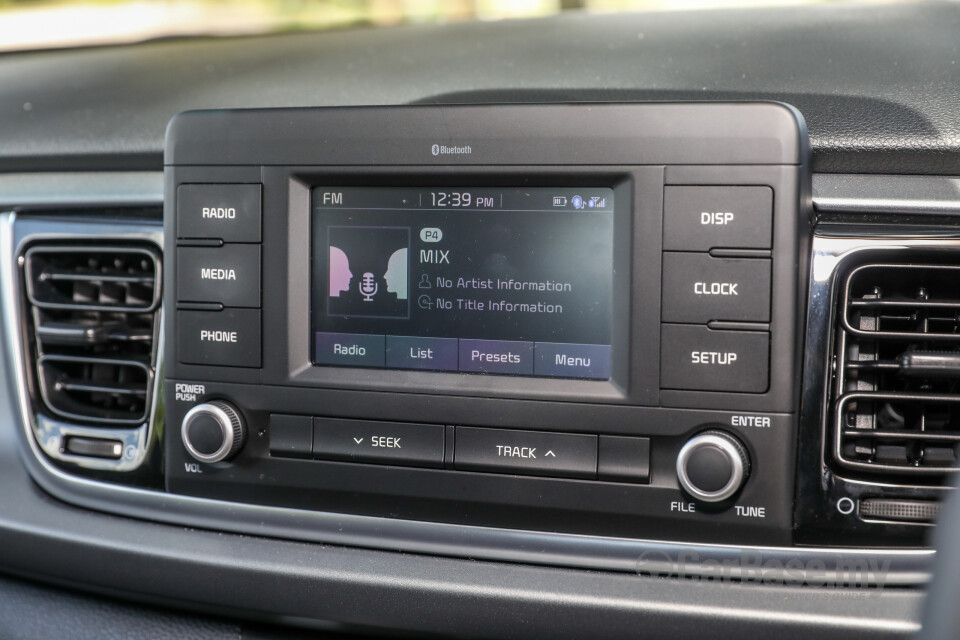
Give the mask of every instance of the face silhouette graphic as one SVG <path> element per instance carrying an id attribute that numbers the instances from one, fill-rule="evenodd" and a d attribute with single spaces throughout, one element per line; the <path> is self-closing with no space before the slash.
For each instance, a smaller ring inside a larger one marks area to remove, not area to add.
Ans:
<path id="1" fill-rule="evenodd" d="M 327 295 L 327 314 L 332 316 L 355 317 L 408 318 L 409 314 L 408 288 L 410 229 L 406 227 L 352 226 L 329 226 L 327 230 L 327 245 L 329 252 L 329 287 Z"/>
<path id="2" fill-rule="evenodd" d="M 329 295 L 332 297 L 339 297 L 341 292 L 349 291 L 351 282 L 353 275 L 350 270 L 349 260 L 345 252 L 334 246 L 329 246 L 330 265 L 329 274 L 330 281 L 329 288 Z"/>
<path id="3" fill-rule="evenodd" d="M 387 270 L 383 277 L 387 284 L 387 291 L 396 294 L 398 300 L 407 299 L 408 295 L 408 249 L 404 248 L 396 251 L 392 254 L 388 262 Z"/>

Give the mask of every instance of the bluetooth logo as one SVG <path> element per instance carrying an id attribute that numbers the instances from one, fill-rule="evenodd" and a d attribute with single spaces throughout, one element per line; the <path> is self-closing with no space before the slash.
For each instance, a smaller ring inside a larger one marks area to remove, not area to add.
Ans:
<path id="1" fill-rule="evenodd" d="M 431 149 L 432 155 L 436 156 L 439 155 L 440 150 L 440 146 L 437 144 L 433 144 Z"/>

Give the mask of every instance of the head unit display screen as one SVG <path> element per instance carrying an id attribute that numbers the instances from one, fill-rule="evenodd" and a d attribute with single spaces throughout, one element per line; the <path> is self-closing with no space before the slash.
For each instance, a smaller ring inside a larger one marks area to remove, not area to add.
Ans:
<path id="1" fill-rule="evenodd" d="M 609 380 L 610 376 L 613 280 L 614 191 L 606 188 L 359 188 L 317 187 L 312 190 L 312 291 L 313 363 L 323 365 Z"/>

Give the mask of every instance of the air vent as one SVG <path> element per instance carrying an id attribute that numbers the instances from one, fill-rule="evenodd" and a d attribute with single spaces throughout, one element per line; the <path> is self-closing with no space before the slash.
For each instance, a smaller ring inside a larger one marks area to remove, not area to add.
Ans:
<path id="1" fill-rule="evenodd" d="M 33 245 L 24 256 L 24 273 L 35 340 L 34 371 L 43 406 L 56 416 L 102 426 L 141 425 L 147 420 L 156 356 L 154 347 L 157 311 L 160 299 L 159 254 L 149 246 L 112 246 Z"/>
<path id="2" fill-rule="evenodd" d="M 833 407 L 834 459 L 840 466 L 875 476 L 886 483 L 904 483 L 904 476 L 931 476 L 930 481 L 937 482 L 936 476 L 955 470 L 960 439 L 960 267 L 931 264 L 867 264 L 851 270 L 841 282 Z"/>

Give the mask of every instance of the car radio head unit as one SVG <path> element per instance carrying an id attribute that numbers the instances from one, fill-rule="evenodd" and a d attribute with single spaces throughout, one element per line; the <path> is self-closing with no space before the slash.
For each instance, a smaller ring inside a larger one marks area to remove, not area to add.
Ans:
<path id="1" fill-rule="evenodd" d="M 323 186 L 312 188 L 313 211 L 311 221 L 313 364 L 324 365 L 607 380 L 610 376 L 613 281 L 613 190 L 600 188 L 340 188 Z"/>
<path id="2" fill-rule="evenodd" d="M 194 112 L 173 119 L 166 140 L 165 263 L 165 483 L 173 493 L 272 506 L 452 523 L 657 538 L 726 540 L 778 543 L 790 538 L 802 306 L 809 154 L 801 118 L 788 106 L 766 103 L 433 106 Z"/>

